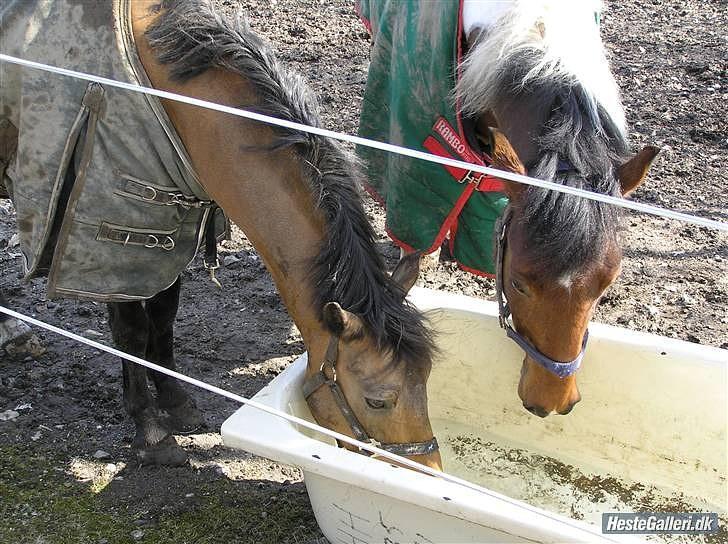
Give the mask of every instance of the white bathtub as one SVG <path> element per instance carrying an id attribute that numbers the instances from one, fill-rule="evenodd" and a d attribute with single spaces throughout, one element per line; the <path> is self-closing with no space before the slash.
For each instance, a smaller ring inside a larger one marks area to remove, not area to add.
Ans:
<path id="1" fill-rule="evenodd" d="M 541 419 L 524 411 L 516 392 L 522 357 L 521 351 L 498 327 L 496 304 L 418 288 L 410 295 L 414 303 L 431 314 L 442 352 L 428 384 L 431 420 L 442 449 L 445 470 L 490 489 L 487 495 L 335 447 L 286 421 L 244 406 L 222 425 L 224 444 L 302 468 L 318 524 L 331 543 L 392 543 L 575 542 L 621 541 L 617 536 L 601 534 L 601 512 L 640 510 L 718 512 L 725 527 L 726 509 L 728 351 L 597 324 L 590 326 L 590 343 L 578 380 L 583 399 L 569 415 Z M 304 355 L 255 396 L 256 400 L 311 420 L 300 390 L 306 360 Z"/>

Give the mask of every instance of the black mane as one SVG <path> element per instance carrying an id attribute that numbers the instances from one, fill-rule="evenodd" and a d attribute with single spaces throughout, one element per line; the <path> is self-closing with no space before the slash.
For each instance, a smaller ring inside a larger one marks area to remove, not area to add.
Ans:
<path id="1" fill-rule="evenodd" d="M 361 318 L 380 346 L 409 361 L 430 362 L 434 347 L 432 337 L 422 314 L 402 299 L 403 293 L 384 270 L 384 264 L 376 248 L 373 230 L 363 209 L 357 184 L 362 175 L 355 159 L 333 140 L 280 127 L 273 127 L 278 137 L 273 148 L 291 147 L 299 156 L 314 195 L 327 223 L 327 240 L 313 261 L 313 279 L 319 315 L 325 303 L 335 301 Z M 286 69 L 278 62 L 268 44 L 253 33 L 241 15 L 233 22 L 222 20 L 206 0 L 163 0 L 161 8 L 163 12 L 145 34 L 160 63 L 167 65 L 173 78 L 180 81 L 188 80 L 214 67 L 239 74 L 254 86 L 259 98 L 258 112 L 302 124 L 320 126 L 318 104 L 301 76 Z"/>
<path id="2" fill-rule="evenodd" d="M 560 85 L 546 93 L 533 92 L 523 94 L 520 100 L 533 100 L 551 94 L 554 99 L 543 107 L 552 109 L 538 141 L 539 155 L 534 164 L 525 165 L 530 176 L 564 185 L 617 197 L 621 196 L 617 168 L 625 161 L 628 148 L 627 142 L 602 107 L 597 107 L 597 116 L 593 117 L 588 114 L 586 91 L 578 85 Z M 620 223 L 621 209 L 613 205 L 529 185 L 519 203 L 525 229 L 525 237 L 529 252 L 553 278 L 568 274 L 599 257 L 602 251 L 615 242 Z"/>

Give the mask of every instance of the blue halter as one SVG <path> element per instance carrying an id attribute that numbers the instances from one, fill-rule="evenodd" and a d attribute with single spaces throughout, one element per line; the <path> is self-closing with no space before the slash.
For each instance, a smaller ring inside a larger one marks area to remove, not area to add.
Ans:
<path id="1" fill-rule="evenodd" d="M 562 379 L 575 373 L 579 368 L 584 356 L 589 334 L 587 330 L 584 336 L 580 352 L 576 358 L 568 362 L 555 361 L 542 353 L 522 335 L 512 327 L 508 320 L 511 313 L 503 288 L 503 273 L 507 228 L 510 222 L 512 212 L 508 206 L 499 220 L 496 231 L 498 236 L 497 241 L 496 276 L 496 295 L 499 307 L 499 322 L 501 327 L 505 329 L 507 336 L 518 344 L 532 360 L 548 371 Z"/>

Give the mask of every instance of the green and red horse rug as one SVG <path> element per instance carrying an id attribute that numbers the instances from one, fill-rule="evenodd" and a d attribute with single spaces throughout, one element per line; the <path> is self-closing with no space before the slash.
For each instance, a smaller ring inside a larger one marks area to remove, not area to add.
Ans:
<path id="1" fill-rule="evenodd" d="M 415 0 L 359 0 L 359 13 L 372 37 L 371 61 L 361 114 L 359 134 L 364 137 L 481 165 L 490 165 L 488 156 L 480 151 L 472 130 L 453 97 L 453 90 L 460 76 L 460 67 L 465 47 L 463 27 L 463 1 L 422 2 Z M 466 170 L 443 166 L 416 159 L 359 146 L 357 152 L 368 167 L 371 194 L 387 209 L 386 229 L 394 242 L 407 251 L 434 252 L 447 240 L 451 254 L 461 268 L 477 274 L 491 276 L 494 272 L 493 233 L 496 222 L 508 202 L 499 179 Z"/>

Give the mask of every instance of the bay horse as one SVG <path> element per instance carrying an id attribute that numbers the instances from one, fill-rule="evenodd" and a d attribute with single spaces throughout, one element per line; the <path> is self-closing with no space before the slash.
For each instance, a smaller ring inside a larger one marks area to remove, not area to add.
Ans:
<path id="1" fill-rule="evenodd" d="M 311 412 L 320 425 L 402 454 L 430 467 L 441 468 L 440 458 L 427 413 L 426 384 L 435 346 L 424 316 L 404 299 L 417 277 L 419 260 L 416 256 L 398 265 L 390 278 L 376 249 L 373 232 L 362 206 L 357 185 L 362 176 L 353 157 L 330 139 L 270 126 L 165 99 L 163 106 L 189 156 L 205 191 L 244 232 L 261 256 L 303 338 L 309 361 L 304 389 Z M 242 107 L 299 123 L 319 126 L 318 105 L 300 76 L 283 69 L 266 43 L 253 34 L 242 17 L 236 22 L 223 21 L 206 0 L 120 0 L 127 11 L 137 55 L 153 87 L 231 106 Z M 143 463 L 183 463 L 187 457 L 174 440 L 173 431 L 195 429 L 203 420 L 193 400 L 175 380 L 150 373 L 158 391 L 156 400 L 149 391 L 145 368 L 123 361 L 124 400 L 127 411 L 137 425 L 133 445 Z M 108 307 L 113 340 L 119 349 L 174 369 L 173 324 L 179 303 L 180 279 L 144 302 L 109 302 Z M 92 11 L 77 19 L 94 22 Z"/>
<path id="2" fill-rule="evenodd" d="M 372 36 L 371 63 L 363 105 L 360 134 L 431 152 L 608 195 L 626 197 L 642 183 L 659 149 L 649 145 L 634 155 L 630 155 L 624 112 L 599 33 L 600 2 L 581 0 L 480 2 L 473 0 L 429 3 L 361 0 L 357 7 Z M 444 239 L 463 257 L 455 259 L 464 269 L 495 277 L 502 326 L 525 352 L 517 391 L 525 409 L 536 415 L 567 414 L 581 398 L 574 373 L 580 366 L 588 338 L 587 326 L 602 295 L 620 274 L 622 255 L 619 240 L 620 210 L 611 205 L 584 198 L 438 166 L 407 166 L 400 157 L 394 161 L 360 149 L 370 167 L 394 197 L 386 195 L 388 230 L 401 247 L 429 252 L 439 248 Z M 443 185 L 430 181 L 434 201 L 447 203 L 430 236 L 413 241 L 423 229 L 423 217 L 429 213 L 422 188 L 411 188 L 417 176 L 424 179 L 444 176 Z M 397 223 L 410 205 L 412 221 L 400 228 Z M 467 213 L 477 216 L 480 210 L 483 224 L 468 224 Z M 468 265 L 465 258 L 486 263 L 489 268 Z M 451 201 L 440 196 L 450 190 Z"/>

